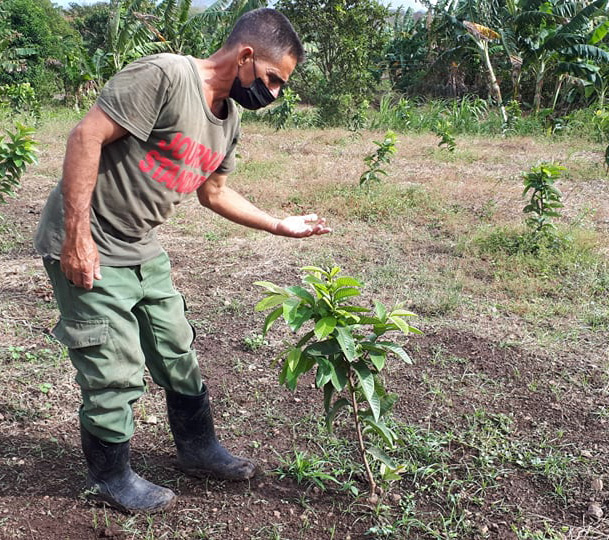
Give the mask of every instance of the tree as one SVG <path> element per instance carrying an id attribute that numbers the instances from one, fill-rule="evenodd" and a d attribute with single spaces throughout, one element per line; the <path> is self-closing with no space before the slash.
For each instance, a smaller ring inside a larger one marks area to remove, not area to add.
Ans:
<path id="1" fill-rule="evenodd" d="M 412 9 L 404 10 L 400 8 L 390 16 L 393 21 L 390 30 L 390 39 L 387 45 L 384 57 L 387 71 L 395 88 L 402 91 L 418 83 L 425 73 L 427 52 L 427 31 L 424 18 L 415 16 Z"/>
<path id="2" fill-rule="evenodd" d="M 27 81 L 31 83 L 38 95 L 47 97 L 57 90 L 58 82 L 55 73 L 48 66 L 49 62 L 60 61 L 64 53 L 64 42 L 69 39 L 76 40 L 81 39 L 63 17 L 60 9 L 53 6 L 50 0 L 3 0 L 2 9 L 6 15 L 6 21 L 8 28 L 13 34 L 10 45 L 17 50 L 28 51 L 27 62 L 27 69 L 15 70 L 11 73 L 0 73 L 0 83 L 13 84 Z M 36 54 L 31 54 L 34 49 Z"/>
<path id="3" fill-rule="evenodd" d="M 389 37 L 386 28 L 388 9 L 375 0 L 279 0 L 276 7 L 289 18 L 306 46 L 309 59 L 299 82 L 298 93 L 305 98 L 313 99 L 320 107 L 322 119 L 328 123 L 341 123 L 347 120 L 372 96 L 380 74 L 382 62 L 382 54 Z M 315 88 L 313 92 L 306 89 Z"/>
<path id="4" fill-rule="evenodd" d="M 516 62 L 521 61 L 522 69 L 533 71 L 535 75 L 535 86 L 533 102 L 533 108 L 537 113 L 541 107 L 544 84 L 550 73 L 556 74 L 559 78 L 554 100 L 555 106 L 562 81 L 569 75 L 593 82 L 599 78 L 599 63 L 609 62 L 609 54 L 597 45 L 607 32 L 606 21 L 606 10 L 607 0 L 596 0 L 584 4 L 574 0 L 543 2 L 539 0 L 525 0 L 518 2 L 507 3 L 511 10 L 502 30 L 502 43 L 509 57 Z M 601 24 L 595 23 L 600 15 Z"/>
<path id="5" fill-rule="evenodd" d="M 65 13 L 68 20 L 73 27 L 78 31 L 82 38 L 85 48 L 91 57 L 97 49 L 103 49 L 105 46 L 106 32 L 110 15 L 110 5 L 105 2 L 98 2 L 90 5 L 82 5 L 75 3 L 71 3 L 69 8 Z"/>

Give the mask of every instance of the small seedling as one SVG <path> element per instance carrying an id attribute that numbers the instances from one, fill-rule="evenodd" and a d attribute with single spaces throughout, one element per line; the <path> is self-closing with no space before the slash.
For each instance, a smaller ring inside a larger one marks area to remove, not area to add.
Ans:
<path id="1" fill-rule="evenodd" d="M 381 175 L 386 176 L 387 172 L 381 167 L 390 163 L 391 158 L 396 152 L 397 135 L 391 131 L 387 131 L 383 141 L 372 141 L 378 146 L 377 150 L 364 158 L 364 163 L 369 167 L 360 177 L 359 183 L 360 187 L 364 187 L 369 188 L 372 182 L 380 182 Z"/>
<path id="2" fill-rule="evenodd" d="M 436 135 L 440 137 L 440 140 L 437 146 L 441 148 L 446 145 L 446 149 L 450 152 L 453 153 L 456 147 L 456 142 L 454 137 L 452 133 L 452 126 L 450 122 L 446 121 L 441 121 L 443 122 L 438 122 L 436 126 L 433 131 Z"/>
<path id="3" fill-rule="evenodd" d="M 268 345 L 268 341 L 265 340 L 263 335 L 257 334 L 253 334 L 243 338 L 243 345 L 245 349 L 249 351 L 254 352 L 264 346 Z"/>
<path id="4" fill-rule="evenodd" d="M 549 163 L 543 163 L 538 166 L 532 167 L 530 172 L 523 174 L 524 186 L 523 197 L 530 193 L 529 203 L 524 207 L 523 212 L 531 215 L 526 220 L 526 224 L 532 230 L 534 237 L 543 234 L 553 236 L 556 228 L 550 219 L 559 216 L 557 209 L 564 206 L 561 201 L 562 194 L 553 184 L 560 176 L 565 167 Z"/>
<path id="5" fill-rule="evenodd" d="M 385 480 L 395 479 L 401 471 L 386 454 L 386 449 L 393 449 L 399 438 L 384 420 L 398 396 L 386 393 L 380 376 L 388 356 L 393 355 L 410 365 L 411 359 L 398 343 L 381 338 L 386 332 L 396 331 L 404 334 L 422 333 L 405 320 L 415 314 L 403 309 L 401 305 L 388 309 L 377 301 L 374 310 L 348 303 L 353 297 L 360 296 L 362 284 L 352 277 L 339 275 L 341 270 L 336 266 L 328 270 L 310 266 L 302 269 L 306 272 L 303 282 L 309 289 L 297 285 L 284 288 L 263 280 L 254 284 L 265 289 L 265 296 L 256 306 L 257 311 L 272 310 L 265 320 L 263 330 L 265 335 L 277 319 L 282 316 L 291 331 L 296 333 L 308 322 L 312 327 L 301 338 L 294 336 L 294 342 L 278 355 L 278 359 L 283 360 L 279 381 L 293 391 L 297 386 L 298 377 L 316 367 L 316 387 L 323 389 L 327 429 L 331 431 L 333 421 L 341 410 L 350 407 L 357 437 L 359 451 L 367 476 L 371 497 L 376 496 L 376 483 L 369 464 L 368 455 L 383 463 L 381 474 Z M 375 439 L 381 441 L 382 448 L 372 443 Z M 364 435 L 369 438 L 368 445 L 364 442 Z"/>

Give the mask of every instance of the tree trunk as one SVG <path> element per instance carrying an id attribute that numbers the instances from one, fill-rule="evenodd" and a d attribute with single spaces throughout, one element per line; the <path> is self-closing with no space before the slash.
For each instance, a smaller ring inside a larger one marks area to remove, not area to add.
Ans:
<path id="1" fill-rule="evenodd" d="M 541 60 L 537 74 L 536 81 L 534 101 L 534 109 L 535 113 L 539 113 L 541 106 L 541 97 L 544 83 L 545 71 L 545 62 Z"/>
<path id="2" fill-rule="evenodd" d="M 496 78 L 490 59 L 488 48 L 488 44 L 482 41 L 481 46 L 485 63 L 488 71 L 489 81 L 489 86 L 491 95 L 496 102 L 500 110 L 504 124 L 508 122 L 508 118 L 502 98 L 501 90 Z"/>

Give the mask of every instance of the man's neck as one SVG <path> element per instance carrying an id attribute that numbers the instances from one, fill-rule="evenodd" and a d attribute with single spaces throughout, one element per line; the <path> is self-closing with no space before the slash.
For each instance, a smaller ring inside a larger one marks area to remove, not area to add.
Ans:
<path id="1" fill-rule="evenodd" d="M 201 80 L 203 94 L 208 105 L 213 114 L 221 119 L 225 118 L 228 112 L 226 101 L 229 95 L 234 79 L 234 67 L 235 63 L 233 58 L 221 49 L 208 58 L 204 59 L 197 59 L 196 63 Z"/>

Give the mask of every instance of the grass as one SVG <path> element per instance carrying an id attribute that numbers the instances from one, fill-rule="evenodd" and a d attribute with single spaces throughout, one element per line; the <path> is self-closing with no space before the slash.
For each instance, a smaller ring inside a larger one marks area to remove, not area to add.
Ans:
<path id="1" fill-rule="evenodd" d="M 584 515 L 590 480 L 608 471 L 607 454 L 593 444 L 609 424 L 606 345 L 609 334 L 609 287 L 607 205 L 609 185 L 599 163 L 606 143 L 579 140 L 588 117 L 558 135 L 489 137 L 494 114 L 478 102 L 451 109 L 430 103 L 419 111 L 412 102 L 386 114 L 409 125 L 402 129 L 388 177 L 367 192 L 357 187 L 363 160 L 380 133 L 363 130 L 358 138 L 344 130 L 274 130 L 262 124 L 244 124 L 240 165 L 228 183 L 274 215 L 315 211 L 327 218 L 335 233 L 326 237 L 296 241 L 252 232 L 225 222 L 191 201 L 184 203 L 160 235 L 174 262 L 175 285 L 186 294 L 205 377 L 213 392 L 219 435 L 239 453 L 253 455 L 270 474 L 248 486 L 193 482 L 166 466 L 172 449 L 159 388 L 153 386 L 137 405 L 138 432 L 135 457 L 139 471 L 181 491 L 181 507 L 174 514 L 128 517 L 95 508 L 80 510 L 95 531 L 111 530 L 130 538 L 281 538 L 286 540 L 351 537 L 478 540 L 511 537 L 534 540 L 607 536 L 607 521 L 592 521 Z M 296 283 L 301 266 L 335 264 L 366 283 L 364 304 L 375 298 L 390 305 L 403 300 L 425 334 L 406 343 L 415 366 L 390 365 L 386 383 L 399 397 L 391 427 L 400 437 L 390 457 L 403 467 L 400 480 L 385 480 L 383 497 L 374 503 L 368 502 L 350 425 L 340 421 L 331 436 L 320 421 L 323 398 L 306 379 L 293 394 L 277 387 L 274 359 L 283 346 L 274 334 L 261 336 L 262 319 L 252 311 L 257 298 L 251 282 L 264 279 L 283 284 Z M 77 117 L 72 112 L 44 112 L 39 130 L 45 159 L 26 175 L 20 196 L 1 208 L 0 247 L 2 333 L 0 338 L 2 457 L 8 465 L 0 485 L 35 486 L 30 470 L 42 454 L 66 460 L 75 471 L 52 484 L 64 490 L 83 481 L 73 421 L 79 398 L 65 350 L 47 335 L 58 314 L 46 299 L 51 290 L 29 242 L 37 212 L 58 174 L 66 135 Z M 557 155 L 567 170 L 560 190 L 569 194 L 559 221 L 560 246 L 532 246 L 523 229 L 522 171 Z M 442 115 L 450 119 L 458 133 L 455 153 L 437 148 L 438 137 L 426 131 Z M 0 525 L 16 537 L 30 514 L 0 496 L 0 505 L 11 509 Z M 58 522 L 67 515 L 50 500 Z M 152 414 L 160 420 L 156 426 L 140 422 Z M 46 511 L 37 497 L 29 497 L 29 504 Z M 530 133 L 544 131 L 528 118 Z"/>

